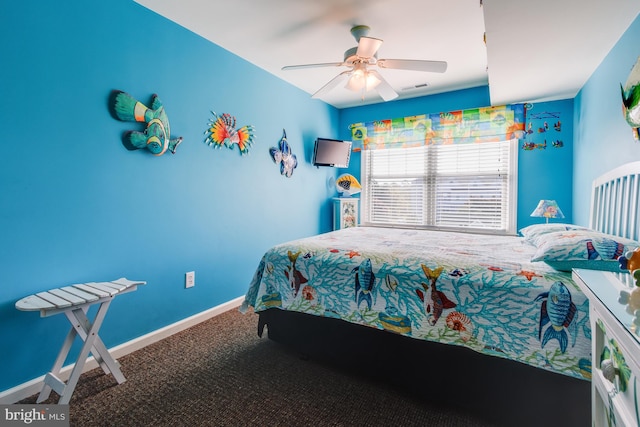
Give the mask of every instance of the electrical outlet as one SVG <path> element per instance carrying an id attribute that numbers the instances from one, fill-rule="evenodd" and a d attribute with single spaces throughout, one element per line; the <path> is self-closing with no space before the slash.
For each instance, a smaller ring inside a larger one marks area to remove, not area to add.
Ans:
<path id="1" fill-rule="evenodd" d="M 195 284 L 195 271 L 190 271 L 185 274 L 185 288 L 190 288 L 194 286 Z"/>

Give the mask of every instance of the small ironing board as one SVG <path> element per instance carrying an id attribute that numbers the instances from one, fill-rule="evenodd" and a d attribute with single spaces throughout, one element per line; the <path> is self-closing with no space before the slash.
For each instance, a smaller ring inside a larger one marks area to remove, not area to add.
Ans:
<path id="1" fill-rule="evenodd" d="M 16 302 L 15 306 L 18 310 L 27 311 L 40 311 L 41 317 L 47 317 L 61 313 L 64 313 L 71 324 L 71 329 L 67 335 L 56 360 L 50 372 L 46 374 L 43 387 L 36 402 L 41 403 L 49 397 L 51 389 L 60 395 L 59 404 L 68 404 L 82 372 L 90 351 L 106 374 L 112 374 L 119 384 L 125 381 L 125 377 L 120 370 L 119 365 L 109 352 L 100 338 L 98 333 L 110 304 L 115 296 L 136 290 L 138 285 L 145 285 L 145 281 L 132 281 L 125 278 L 121 278 L 110 282 L 92 282 L 81 284 L 76 284 L 39 293 L 28 296 Z M 77 335 L 84 342 L 67 383 L 59 379 L 59 374 L 74 340 Z M 94 320 L 90 321 L 87 316 L 88 308 L 95 304 L 100 304 Z"/>

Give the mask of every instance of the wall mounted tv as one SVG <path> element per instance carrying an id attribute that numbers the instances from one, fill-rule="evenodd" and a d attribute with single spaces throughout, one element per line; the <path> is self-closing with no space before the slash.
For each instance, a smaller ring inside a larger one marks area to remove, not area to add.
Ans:
<path id="1" fill-rule="evenodd" d="M 351 141 L 346 141 L 323 138 L 317 138 L 315 142 L 313 158 L 313 166 L 325 166 L 343 168 L 347 168 L 349 165 L 352 144 Z"/>

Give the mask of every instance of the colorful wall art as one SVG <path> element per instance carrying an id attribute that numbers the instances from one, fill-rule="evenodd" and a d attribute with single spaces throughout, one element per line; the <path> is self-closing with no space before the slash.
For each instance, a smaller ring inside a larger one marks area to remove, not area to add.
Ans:
<path id="1" fill-rule="evenodd" d="M 280 173 L 288 178 L 292 176 L 294 170 L 298 164 L 296 155 L 292 153 L 292 151 L 287 141 L 286 132 L 283 128 L 283 133 L 277 147 L 271 147 L 269 150 L 270 155 L 275 163 L 280 165 Z"/>
<path id="2" fill-rule="evenodd" d="M 561 112 L 543 111 L 535 111 L 535 106 L 532 104 L 526 104 L 526 112 L 527 128 L 525 132 L 525 139 L 521 148 L 525 151 L 544 150 L 548 147 L 557 148 L 563 148 L 564 144 L 562 136 Z"/>
<path id="3" fill-rule="evenodd" d="M 634 139 L 639 140 L 640 138 L 640 58 L 639 56 L 636 62 L 632 69 L 624 86 L 621 85 L 623 115 L 628 124 L 632 127 Z"/>
<path id="4" fill-rule="evenodd" d="M 135 150 L 146 148 L 152 153 L 157 156 L 164 154 L 167 150 L 174 154 L 178 146 L 182 141 L 182 137 L 170 139 L 170 127 L 168 118 L 162 103 L 156 93 L 152 97 L 151 108 L 146 106 L 128 94 L 118 90 L 113 90 L 110 102 L 111 111 L 115 118 L 124 121 L 131 121 L 147 123 L 147 127 L 143 132 L 135 131 L 128 131 L 123 134 L 122 142 L 125 147 L 130 150 Z"/>
<path id="5" fill-rule="evenodd" d="M 341 197 L 350 197 L 360 193 L 362 189 L 360 184 L 354 176 L 350 174 L 343 174 L 336 179 L 336 189 Z"/>
<path id="6" fill-rule="evenodd" d="M 221 116 L 212 111 L 213 118 L 209 122 L 209 127 L 205 133 L 206 134 L 205 143 L 215 148 L 219 148 L 224 146 L 232 150 L 236 144 L 242 155 L 248 154 L 249 150 L 254 140 L 254 127 L 251 125 L 246 125 L 236 130 L 236 118 L 227 113 L 223 113 Z"/>

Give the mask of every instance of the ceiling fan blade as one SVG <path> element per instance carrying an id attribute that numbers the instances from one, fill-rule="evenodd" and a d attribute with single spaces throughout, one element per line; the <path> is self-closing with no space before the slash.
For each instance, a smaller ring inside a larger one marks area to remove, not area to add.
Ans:
<path id="1" fill-rule="evenodd" d="M 310 64 L 294 65 L 286 66 L 282 67 L 282 71 L 283 70 L 304 69 L 309 68 L 332 67 L 337 67 L 345 65 L 343 62 L 333 62 L 331 63 L 324 63 Z"/>
<path id="2" fill-rule="evenodd" d="M 444 73 L 447 68 L 447 62 L 443 61 L 413 60 L 389 59 L 381 59 L 377 61 L 377 65 L 382 68 L 411 70 L 429 72 Z"/>
<path id="3" fill-rule="evenodd" d="M 377 51 L 383 43 L 383 40 L 369 37 L 362 36 L 359 41 L 356 53 L 357 56 L 364 58 L 370 58 L 374 57 Z"/>
<path id="4" fill-rule="evenodd" d="M 321 88 L 312 95 L 312 98 L 320 98 L 323 94 L 327 93 L 342 83 L 350 77 L 351 71 L 349 70 L 343 72 L 339 74 L 331 80 Z"/>
<path id="5" fill-rule="evenodd" d="M 372 74 L 380 80 L 380 82 L 375 88 L 380 96 L 382 97 L 384 101 L 389 101 L 394 99 L 398 97 L 398 94 L 381 75 L 377 71 L 373 70 L 367 71 Z"/>

